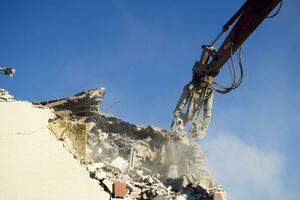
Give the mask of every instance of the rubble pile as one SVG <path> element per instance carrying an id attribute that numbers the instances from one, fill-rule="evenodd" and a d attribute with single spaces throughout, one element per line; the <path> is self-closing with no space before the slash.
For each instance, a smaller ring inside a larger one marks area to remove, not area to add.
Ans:
<path id="1" fill-rule="evenodd" d="M 71 153 L 85 165 L 90 174 L 90 177 L 99 181 L 99 186 L 111 195 L 111 198 L 140 199 L 215 199 L 226 199 L 226 194 L 221 187 L 212 180 L 203 165 L 204 156 L 199 145 L 195 144 L 184 137 L 175 136 L 163 129 L 152 126 L 143 127 L 131 124 L 109 114 L 100 112 L 99 106 L 105 93 L 103 88 L 96 88 L 77 94 L 72 97 L 44 102 L 35 103 L 52 108 L 57 117 L 49 121 L 49 128 L 58 139 L 63 141 L 64 144 Z"/>

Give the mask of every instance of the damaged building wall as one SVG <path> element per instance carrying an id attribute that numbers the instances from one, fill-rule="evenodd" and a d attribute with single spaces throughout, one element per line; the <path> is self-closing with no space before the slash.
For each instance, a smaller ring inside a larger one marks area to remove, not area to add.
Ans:
<path id="1" fill-rule="evenodd" d="M 55 120 L 49 120 L 49 124 L 48 126 L 49 128 L 54 134 L 58 140 L 63 140 L 65 144 L 67 149 L 77 158 L 84 162 L 86 158 L 87 141 L 87 137 L 88 133 L 90 130 L 90 125 L 86 123 L 82 123 L 69 121 Z"/>
<path id="2" fill-rule="evenodd" d="M 81 200 L 85 199 L 92 200 L 109 199 L 110 195 L 98 186 L 98 181 L 89 178 L 88 173 L 71 154 L 67 153 L 61 142 L 58 142 L 48 129 L 48 121 L 55 116 L 52 111 L 44 107 L 32 105 L 30 102 L 20 101 L 13 101 L 10 97 L 10 101 L 0 102 L 0 155 L 1 159 L 0 172 L 0 200 L 31 200 L 35 199 L 42 200 Z"/>
<path id="3" fill-rule="evenodd" d="M 105 92 L 104 88 L 98 88 L 94 89 L 91 89 L 87 91 L 84 91 L 74 95 L 73 97 L 59 99 L 36 103 L 35 104 L 41 105 L 45 105 L 54 109 L 55 110 L 55 114 L 60 118 L 65 119 L 77 119 L 81 117 L 83 117 L 87 118 L 99 113 L 99 105 L 102 100 L 103 97 Z"/>
<path id="4" fill-rule="evenodd" d="M 69 124 L 73 126 L 85 124 L 88 128 L 86 142 L 86 151 L 85 158 L 81 157 L 91 174 L 91 177 L 97 179 L 102 187 L 113 196 L 116 194 L 113 188 L 119 184 L 120 188 L 125 184 L 127 198 L 136 199 L 149 199 L 157 197 L 164 199 L 209 199 L 213 198 L 213 193 L 219 192 L 225 200 L 226 195 L 219 185 L 213 182 L 203 165 L 204 156 L 199 146 L 185 138 L 181 138 L 175 137 L 163 129 L 152 126 L 144 127 L 131 124 L 111 115 L 99 111 L 99 107 L 104 95 L 104 88 L 98 88 L 85 91 L 68 98 L 54 100 L 46 102 L 36 103 L 53 109 L 56 115 L 56 119 L 50 121 L 49 124 L 51 130 L 57 137 L 66 141 L 67 136 L 61 137 Z M 74 135 L 79 134 L 75 131 L 68 129 L 68 135 Z M 76 150 L 72 152 L 76 155 Z"/>

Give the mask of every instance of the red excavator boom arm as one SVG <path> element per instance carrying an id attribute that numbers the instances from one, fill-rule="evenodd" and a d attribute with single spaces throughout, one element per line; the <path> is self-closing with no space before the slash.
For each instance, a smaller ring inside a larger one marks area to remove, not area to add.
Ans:
<path id="1" fill-rule="evenodd" d="M 199 74 L 206 75 L 211 75 L 216 76 L 219 72 L 221 68 L 243 43 L 257 27 L 268 15 L 274 8 L 277 5 L 282 3 L 282 0 L 247 0 L 243 5 L 223 27 L 221 32 L 213 41 L 210 45 L 202 45 L 203 50 L 200 61 L 198 66 L 194 67 L 194 72 Z M 217 50 L 212 47 L 217 40 L 225 32 L 230 29 L 231 25 L 235 23 L 235 24 L 218 50 Z M 212 59 L 209 61 L 210 57 Z"/>
<path id="2" fill-rule="evenodd" d="M 268 17 L 269 13 L 280 3 L 278 10 L 270 18 L 278 13 L 282 4 L 282 0 L 247 0 L 243 5 L 223 27 L 222 30 L 211 43 L 212 44 L 202 46 L 203 49 L 200 60 L 197 60 L 193 68 L 193 76 L 192 81 L 185 86 L 174 111 L 174 118 L 171 127 L 174 134 L 179 136 L 184 135 L 185 129 L 188 122 L 191 122 L 191 127 L 188 131 L 188 134 L 191 139 L 200 139 L 205 137 L 211 118 L 213 97 L 213 90 L 225 94 L 236 88 L 241 84 L 243 77 L 243 69 L 242 65 L 241 52 L 239 49 L 243 43 L 264 19 Z M 231 78 L 231 86 L 224 86 L 215 81 L 214 78 L 219 72 L 222 67 L 229 59 L 231 60 L 231 64 L 229 65 Z M 237 59 L 240 67 L 240 75 L 238 79 L 236 79 L 236 71 L 232 55 L 237 51 Z M 229 33 L 218 49 L 213 48 L 214 43 L 229 29 Z M 235 24 L 231 30 L 230 30 L 231 25 Z M 200 113 L 203 113 L 202 118 Z M 187 107 L 185 112 L 185 107 Z"/>

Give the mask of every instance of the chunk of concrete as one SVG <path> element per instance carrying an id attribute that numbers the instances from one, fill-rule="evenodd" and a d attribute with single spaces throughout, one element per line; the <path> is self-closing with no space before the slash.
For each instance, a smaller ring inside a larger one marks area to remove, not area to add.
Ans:
<path id="1" fill-rule="evenodd" d="M 106 165 L 103 163 L 92 163 L 94 164 L 87 165 L 87 170 L 90 172 L 94 172 L 98 170 L 99 169 L 100 169 Z"/>
<path id="2" fill-rule="evenodd" d="M 141 194 L 141 189 L 137 187 L 136 187 L 132 184 L 130 182 L 126 182 L 126 186 L 128 189 L 130 193 L 134 198 L 138 198 Z"/>
<path id="3" fill-rule="evenodd" d="M 177 200 L 188 200 L 188 196 L 185 194 L 183 194 L 178 196 L 174 199 Z"/>
<path id="4" fill-rule="evenodd" d="M 168 174 L 168 178 L 169 178 L 173 179 L 178 178 L 178 172 L 177 168 L 179 168 L 175 165 L 171 165 L 169 168 Z"/>
<path id="5" fill-rule="evenodd" d="M 101 180 L 107 177 L 107 173 L 103 171 L 96 171 L 95 176 L 96 179 Z"/>
<path id="6" fill-rule="evenodd" d="M 121 157 L 118 157 L 114 159 L 110 164 L 111 166 L 118 169 L 122 172 L 123 172 L 127 169 L 128 165 L 128 162 Z"/>
<path id="7" fill-rule="evenodd" d="M 12 95 L 11 96 L 7 90 L 3 89 L 0 88 L 0 102 L 5 101 L 3 102 L 9 101 L 13 101 L 14 99 L 14 97 Z"/>

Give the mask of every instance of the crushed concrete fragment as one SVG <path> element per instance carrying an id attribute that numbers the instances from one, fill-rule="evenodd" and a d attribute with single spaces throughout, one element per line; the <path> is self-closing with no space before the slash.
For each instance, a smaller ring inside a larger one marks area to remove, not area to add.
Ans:
<path id="1" fill-rule="evenodd" d="M 56 100 L 48 101 L 37 103 L 35 104 L 45 105 L 54 109 L 57 116 L 63 119 L 66 118 L 78 116 L 93 116 L 93 115 L 98 113 L 99 111 L 99 104 L 102 100 L 105 91 L 104 88 L 95 88 L 97 89 L 93 89 L 81 92 L 73 96 L 68 98 L 64 98 Z"/>
<path id="2" fill-rule="evenodd" d="M 106 173 L 103 171 L 96 171 L 95 174 L 95 178 L 99 180 L 102 180 L 107 177 L 107 173 Z"/>
<path id="3" fill-rule="evenodd" d="M 123 172 L 127 169 L 128 165 L 128 162 L 121 157 L 118 157 L 114 159 L 110 164 L 110 166 L 114 167 L 122 172 Z"/>
<path id="4" fill-rule="evenodd" d="M 175 165 L 171 165 L 169 168 L 168 176 L 167 177 L 171 179 L 179 178 L 178 177 L 178 173 L 177 166 Z"/>
<path id="5" fill-rule="evenodd" d="M 106 165 L 103 163 L 95 163 L 87 165 L 87 170 L 90 172 L 95 172 L 100 169 L 104 167 Z"/>
<path id="6" fill-rule="evenodd" d="M 188 196 L 186 194 L 182 194 L 178 196 L 174 199 L 177 200 L 188 200 Z"/>
<path id="7" fill-rule="evenodd" d="M 3 89 L 0 88 L 0 102 L 7 102 L 15 100 L 14 99 L 14 97 L 10 94 L 9 93 L 7 90 Z"/>

